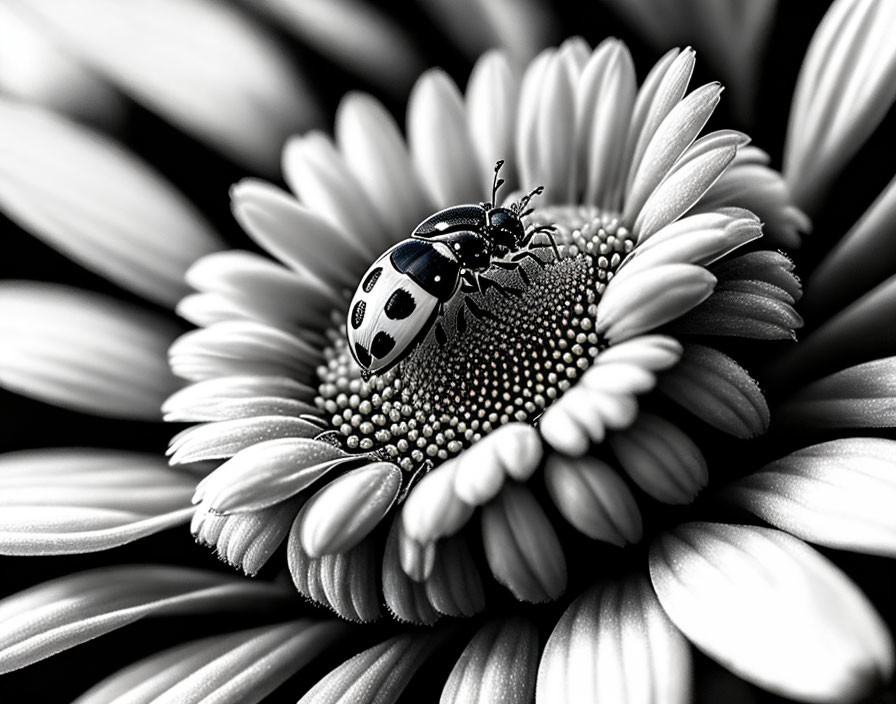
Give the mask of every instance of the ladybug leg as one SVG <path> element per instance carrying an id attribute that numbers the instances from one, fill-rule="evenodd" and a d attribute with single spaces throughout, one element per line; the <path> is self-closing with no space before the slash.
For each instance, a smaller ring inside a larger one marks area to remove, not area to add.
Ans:
<path id="1" fill-rule="evenodd" d="M 475 319 L 485 319 L 494 321 L 498 319 L 493 313 L 480 307 L 475 301 L 470 298 L 465 296 L 464 301 L 466 308 Z"/>
<path id="2" fill-rule="evenodd" d="M 427 459 L 422 462 L 420 466 L 413 470 L 406 482 L 398 497 L 397 502 L 400 506 L 404 502 L 411 490 L 434 466 L 432 460 Z"/>
<path id="3" fill-rule="evenodd" d="M 515 271 L 526 286 L 530 285 L 530 278 L 526 271 L 518 261 L 513 260 L 509 262 L 499 261 L 493 262 L 493 266 L 495 266 L 506 270 Z M 540 266 L 544 266 L 541 260 L 536 257 L 534 258 L 539 262 Z"/>
<path id="4" fill-rule="evenodd" d="M 521 267 L 524 260 L 529 258 L 541 268 L 544 268 L 547 263 L 530 250 L 526 249 L 514 255 L 511 259 L 512 263 L 517 267 Z"/>
<path id="5" fill-rule="evenodd" d="M 556 244 L 554 237 L 555 228 L 552 226 L 541 226 L 532 229 L 523 240 L 520 245 L 521 248 L 528 247 L 543 247 L 547 245 L 534 245 L 530 244 L 535 235 L 539 234 L 543 234 L 549 239 L 550 245 L 554 251 L 555 259 L 559 260 L 560 256 L 559 250 Z"/>
<path id="6" fill-rule="evenodd" d="M 514 287 L 506 286 L 481 274 L 474 274 L 478 287 L 478 292 L 484 294 L 489 288 L 493 288 L 502 295 L 507 296 L 519 296 L 522 292 L 522 290 Z"/>

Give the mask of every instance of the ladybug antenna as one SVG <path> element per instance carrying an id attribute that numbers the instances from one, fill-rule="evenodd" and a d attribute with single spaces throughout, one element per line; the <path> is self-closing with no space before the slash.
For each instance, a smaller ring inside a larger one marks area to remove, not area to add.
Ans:
<path id="1" fill-rule="evenodd" d="M 533 211 L 523 212 L 529 202 L 534 196 L 542 194 L 544 190 L 544 186 L 538 186 L 520 200 L 515 210 L 520 214 L 520 218 L 528 214 Z"/>
<path id="2" fill-rule="evenodd" d="M 491 201 L 494 208 L 497 204 L 496 197 L 497 190 L 505 183 L 504 179 L 499 179 L 498 176 L 500 170 L 504 164 L 504 160 L 498 160 L 495 166 Z"/>

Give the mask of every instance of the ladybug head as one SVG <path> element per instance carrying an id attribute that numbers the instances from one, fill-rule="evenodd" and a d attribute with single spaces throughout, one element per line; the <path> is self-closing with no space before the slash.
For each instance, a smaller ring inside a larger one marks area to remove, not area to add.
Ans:
<path id="1" fill-rule="evenodd" d="M 532 209 L 526 209 L 530 201 L 533 197 L 542 193 L 544 189 L 540 186 L 532 190 L 517 203 L 512 204 L 510 208 L 498 207 L 496 199 L 497 191 L 505 181 L 498 178 L 498 174 L 505 161 L 499 159 L 495 168 L 491 203 L 483 205 L 487 211 L 487 226 L 491 241 L 500 248 L 511 250 L 520 247 L 525 238 L 525 229 L 522 223 L 522 218 L 531 213 Z"/>

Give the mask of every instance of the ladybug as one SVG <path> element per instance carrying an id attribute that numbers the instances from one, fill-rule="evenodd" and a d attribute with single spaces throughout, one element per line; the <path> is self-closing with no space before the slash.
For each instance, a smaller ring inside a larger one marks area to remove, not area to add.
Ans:
<path id="1" fill-rule="evenodd" d="M 557 258 L 559 254 L 550 227 L 534 227 L 527 233 L 521 219 L 533 211 L 525 209 L 531 198 L 543 192 L 543 187 L 536 188 L 509 208 L 494 206 L 497 191 L 504 182 L 498 175 L 504 161 L 497 161 L 492 190 L 492 202 L 449 207 L 426 218 L 415 228 L 410 237 L 395 245 L 380 256 L 363 276 L 349 307 L 347 319 L 348 346 L 366 381 L 373 375 L 383 374 L 404 359 L 427 334 L 439 316 L 445 304 L 451 300 L 463 282 L 463 291 L 481 293 L 492 287 L 505 296 L 520 292 L 482 274 L 493 265 L 510 270 L 518 269 L 527 257 L 542 267 L 546 264 L 529 249 L 539 246 L 530 243 L 537 233 L 546 233 Z M 477 318 L 488 314 L 473 301 L 465 297 L 466 308 Z M 443 329 L 437 324 L 436 337 L 441 345 L 447 340 Z M 513 255 L 509 261 L 499 261 L 508 255 Z"/>

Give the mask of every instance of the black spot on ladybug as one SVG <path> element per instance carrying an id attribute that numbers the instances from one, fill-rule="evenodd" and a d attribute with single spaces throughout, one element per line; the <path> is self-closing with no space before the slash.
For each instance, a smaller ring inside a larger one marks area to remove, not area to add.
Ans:
<path id="1" fill-rule="evenodd" d="M 362 301 L 357 301 L 352 311 L 351 324 L 354 329 L 358 329 L 363 321 L 366 308 L 366 302 Z"/>
<path id="2" fill-rule="evenodd" d="M 366 368 L 370 366 L 372 360 L 370 354 L 363 346 L 356 342 L 354 347 L 357 360 L 362 366 Z"/>
<path id="3" fill-rule="evenodd" d="M 406 318 L 415 310 L 416 306 L 413 296 L 406 289 L 398 289 L 391 294 L 384 307 L 384 311 L 387 317 L 394 320 L 398 320 Z"/>
<path id="4" fill-rule="evenodd" d="M 372 342 L 370 351 L 374 357 L 381 359 L 391 352 L 395 345 L 395 340 L 391 336 L 381 330 L 374 337 Z"/>
<path id="5" fill-rule="evenodd" d="M 369 294 L 382 274 L 382 267 L 378 267 L 371 271 L 365 279 L 362 285 L 363 291 Z"/>

